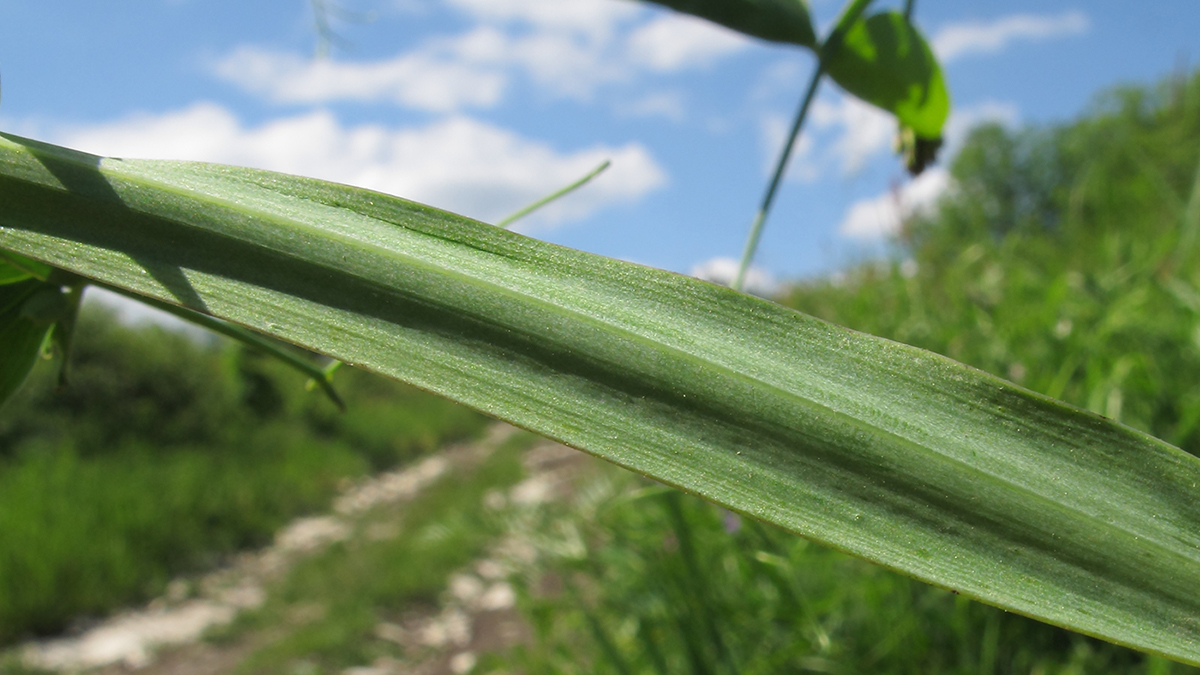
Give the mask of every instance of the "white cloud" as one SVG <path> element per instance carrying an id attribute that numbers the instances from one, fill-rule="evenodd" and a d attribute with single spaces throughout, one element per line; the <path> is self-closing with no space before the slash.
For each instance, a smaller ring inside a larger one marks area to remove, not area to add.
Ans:
<path id="1" fill-rule="evenodd" d="M 896 122 L 889 114 L 852 96 L 838 94 L 831 97 L 822 97 L 813 103 L 804 128 L 794 149 L 788 175 L 803 182 L 812 182 L 834 170 L 844 175 L 852 174 L 862 169 L 873 156 L 890 149 L 896 130 Z M 777 113 L 767 113 L 760 118 L 760 134 L 769 171 L 773 169 L 779 153 L 790 129 L 791 119 Z"/>
<path id="2" fill-rule="evenodd" d="M 734 279 L 740 266 L 739 261 L 726 257 L 716 257 L 694 265 L 689 272 L 691 276 L 723 285 L 730 285 Z M 762 268 L 751 265 L 747 272 L 743 286 L 744 290 L 749 293 L 765 297 L 773 296 L 779 289 L 779 285 L 772 275 Z"/>
<path id="3" fill-rule="evenodd" d="M 619 25 L 639 15 L 644 10 L 635 2 L 600 0 L 449 0 L 450 3 L 478 20 L 492 22 L 523 22 L 542 29 L 573 32 L 587 35 L 594 39 L 605 39 L 615 31 Z"/>
<path id="4" fill-rule="evenodd" d="M 843 95 L 831 102 L 825 98 L 817 99 L 811 111 L 811 122 L 818 129 L 834 129 L 837 135 L 828 151 L 831 159 L 840 164 L 842 172 L 847 174 L 859 171 L 872 156 L 888 149 L 896 132 L 896 122 L 890 114 L 853 96 Z"/>
<path id="5" fill-rule="evenodd" d="M 251 92 L 278 102 L 293 103 L 314 103 L 335 100 L 377 101 L 386 100 L 410 108 L 444 112 L 457 110 L 467 106 L 490 107 L 500 101 L 507 79 L 503 72 L 463 58 L 462 52 L 478 47 L 480 36 L 468 35 L 457 44 L 446 42 L 430 50 L 398 56 L 388 60 L 365 63 L 352 63 L 309 58 L 250 47 L 239 48 L 216 64 L 215 73 L 221 78 Z"/>
<path id="6" fill-rule="evenodd" d="M 806 80 L 811 74 L 811 64 L 803 64 L 793 59 L 779 60 L 762 71 L 752 86 L 749 97 L 750 102 L 760 105 L 767 105 L 780 101 L 781 94 L 786 94 L 786 99 L 789 104 L 794 102 L 793 96 L 799 96 Z"/>
<path id="7" fill-rule="evenodd" d="M 686 115 L 686 107 L 683 94 L 678 91 L 666 91 L 668 92 L 653 93 L 626 103 L 618 103 L 615 107 L 617 113 L 629 117 L 663 117 L 669 120 L 677 122 L 682 121 Z"/>
<path id="8" fill-rule="evenodd" d="M 600 84 L 629 80 L 632 74 L 626 66 L 603 48 L 577 39 L 568 34 L 546 32 L 517 37 L 509 37 L 507 47 L 495 57 L 526 71 L 535 82 L 554 95 L 580 99 L 589 99 Z"/>
<path id="9" fill-rule="evenodd" d="M 523 72 L 550 95 L 589 100 L 598 86 L 609 83 L 629 81 L 635 74 L 625 46 L 629 24 L 648 12 L 638 3 L 605 0 L 448 0 L 479 23 L 474 32 L 489 31 L 496 36 L 485 48 L 462 54 L 473 63 Z"/>
<path id="10" fill-rule="evenodd" d="M 1063 13 L 1056 16 L 1021 14 L 1008 16 L 989 22 L 965 22 L 946 25 L 932 39 L 933 49 L 943 64 L 969 54 L 992 53 L 1003 50 L 1012 41 L 1021 39 L 1041 40 L 1084 33 L 1090 28 L 1090 22 L 1086 14 L 1077 10 Z"/>
<path id="11" fill-rule="evenodd" d="M 387 192 L 491 222 L 551 192 L 610 158 L 614 166 L 586 187 L 532 215 L 524 228 L 553 226 L 587 216 L 607 206 L 633 201 L 666 183 L 665 173 L 642 144 L 632 143 L 617 147 L 599 145 L 568 153 L 468 117 L 454 116 L 422 127 L 394 129 L 376 125 L 344 127 L 326 110 L 273 121 L 256 127 L 244 127 L 230 111 L 210 103 L 200 103 L 182 110 L 158 116 L 143 115 L 108 124 L 63 131 L 55 141 L 102 155 L 198 160 L 256 167 L 326 179 Z"/>
<path id="12" fill-rule="evenodd" d="M 931 208 L 950 187 L 949 172 L 944 168 L 958 151 L 971 128 L 985 122 L 996 122 L 1013 126 L 1019 119 L 1019 110 L 1014 103 L 986 101 L 955 110 L 946 124 L 945 134 L 946 142 L 940 153 L 942 166 L 928 169 L 918 177 L 897 188 L 868 199 L 861 200 L 851 205 L 839 227 L 839 234 L 850 239 L 873 240 L 895 235 L 905 219 L 923 210 Z"/>
<path id="13" fill-rule="evenodd" d="M 407 108 L 438 112 L 455 112 L 467 107 L 490 108 L 500 102 L 515 72 L 521 72 L 554 96 L 588 100 L 599 85 L 629 79 L 633 71 L 604 44 L 595 44 L 566 32 L 540 31 L 515 36 L 494 27 L 481 26 L 461 35 L 436 39 L 412 51 L 382 61 L 350 62 L 312 58 L 242 46 L 216 63 L 213 71 L 218 77 L 249 92 L 277 102 L 294 103 L 322 103 L 341 100 L 364 101 L 388 101 Z"/>
<path id="14" fill-rule="evenodd" d="M 932 168 L 895 190 L 856 203 L 851 206 L 839 227 L 839 234 L 850 239 L 865 240 L 875 240 L 897 234 L 904 220 L 918 211 L 932 207 L 940 196 L 948 189 L 949 176 L 944 168 Z"/>
<path id="15" fill-rule="evenodd" d="M 628 54 L 633 62 L 658 72 L 675 72 L 689 67 L 706 66 L 720 58 L 740 51 L 750 44 L 748 39 L 733 31 L 704 20 L 681 14 L 667 14 L 658 17 L 638 27 L 628 38 Z"/>
<path id="16" fill-rule="evenodd" d="M 489 108 L 500 103 L 516 75 L 524 75 L 548 95 L 589 101 L 602 84 L 641 84 L 641 76 L 704 67 L 746 48 L 752 42 L 734 32 L 686 15 L 650 11 L 633 2 L 607 0 L 449 0 L 474 20 L 473 27 L 460 35 L 436 37 L 391 58 L 364 62 L 316 59 L 244 46 L 217 61 L 212 69 L 219 78 L 273 101 L 291 103 L 322 103 L 340 100 L 392 102 L 404 107 L 435 112 L 457 112 L 469 107 Z"/>
<path id="17" fill-rule="evenodd" d="M 667 73 L 709 66 L 717 60 L 741 50 L 750 43 L 730 31 L 714 27 L 697 19 L 666 15 L 610 37 L 605 30 L 601 39 L 584 36 L 572 31 L 540 28 L 523 32 L 506 32 L 494 27 L 477 28 L 473 33 L 476 37 L 470 42 L 464 39 L 456 46 L 459 56 L 473 68 L 502 68 L 506 72 L 522 72 L 550 95 L 586 100 L 591 98 L 599 86 L 617 83 L 636 84 L 640 76 L 649 73 Z"/>

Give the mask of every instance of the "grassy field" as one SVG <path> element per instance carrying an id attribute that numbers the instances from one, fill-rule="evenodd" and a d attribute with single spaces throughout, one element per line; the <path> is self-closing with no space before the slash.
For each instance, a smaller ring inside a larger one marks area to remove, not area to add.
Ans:
<path id="1" fill-rule="evenodd" d="M 124 327 L 93 307 L 80 323 L 70 386 L 56 393 L 50 363 L 41 367 L 25 390 L 0 413 L 0 584 L 0 645 L 26 636 L 56 632 L 80 617 L 100 616 L 117 607 L 155 596 L 173 575 L 209 567 L 234 550 L 269 542 L 275 531 L 293 517 L 325 507 L 341 483 L 371 471 L 409 461 L 448 442 L 480 433 L 487 420 L 479 414 L 395 383 L 344 368 L 336 381 L 352 410 L 343 416 L 319 394 L 305 392 L 303 378 L 262 356 L 225 343 L 206 344 L 154 327 Z"/>

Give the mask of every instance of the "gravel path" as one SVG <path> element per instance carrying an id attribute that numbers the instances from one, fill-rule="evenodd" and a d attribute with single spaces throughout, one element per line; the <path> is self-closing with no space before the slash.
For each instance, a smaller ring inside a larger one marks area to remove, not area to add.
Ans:
<path id="1" fill-rule="evenodd" d="M 233 670 L 240 661 L 272 637 L 269 629 L 225 645 L 201 641 L 205 631 L 231 622 L 240 612 L 262 606 L 269 582 L 281 578 L 297 561 L 351 535 L 359 518 L 380 506 L 404 504 L 445 473 L 478 463 L 517 430 L 498 422 L 480 442 L 448 448 L 406 469 L 374 476 L 339 495 L 329 514 L 298 519 L 280 531 L 270 547 L 239 555 L 230 565 L 199 578 L 179 579 L 169 585 L 166 593 L 142 608 L 120 613 L 73 635 L 26 643 L 17 649 L 26 666 L 55 672 L 112 674 L 134 672 L 150 675 L 215 675 Z M 528 638 L 528 631 L 514 607 L 515 593 L 506 580 L 515 568 L 530 563 L 534 548 L 514 532 L 500 539 L 489 555 L 453 575 L 439 608 L 415 610 L 398 623 L 382 623 L 375 627 L 376 637 L 403 645 L 407 662 L 388 660 L 344 671 L 345 675 L 382 675 L 401 672 L 421 675 L 462 674 L 473 670 L 478 654 L 507 648 Z M 585 454 L 545 441 L 526 452 L 526 479 L 505 494 L 487 494 L 489 507 L 532 507 L 565 496 L 578 473 L 590 460 Z M 397 536 L 400 528 L 385 522 L 373 522 L 366 535 L 381 538 Z"/>

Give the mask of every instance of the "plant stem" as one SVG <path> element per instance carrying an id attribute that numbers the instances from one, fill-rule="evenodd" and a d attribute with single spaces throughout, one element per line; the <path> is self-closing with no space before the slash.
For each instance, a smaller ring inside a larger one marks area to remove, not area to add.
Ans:
<path id="1" fill-rule="evenodd" d="M 698 562 L 692 536 L 692 529 L 683 512 L 681 504 L 681 493 L 672 490 L 665 495 L 666 508 L 676 535 L 680 555 L 683 560 L 690 582 L 681 584 L 685 590 L 697 601 L 700 610 L 697 614 L 707 634 L 707 638 L 713 645 L 719 660 L 725 667 L 723 671 L 732 675 L 740 671 L 725 644 L 715 618 L 721 615 L 720 609 L 712 598 L 707 578 Z"/>
<path id="2" fill-rule="evenodd" d="M 515 221 L 551 202 L 583 186 L 604 171 L 611 165 L 611 161 L 606 159 L 589 173 L 575 182 L 527 206 L 496 223 L 496 227 L 506 228 Z"/>
<path id="3" fill-rule="evenodd" d="M 731 285 L 734 290 L 741 291 L 747 273 L 756 251 L 766 219 L 807 113 L 816 93 L 828 59 L 839 49 L 846 33 L 858 18 L 862 15 L 873 0 L 850 0 L 843 10 L 833 30 L 823 44 L 817 49 L 818 63 L 797 113 L 796 117 L 776 167 L 775 171 L 750 230 L 735 279 Z"/>
<path id="4" fill-rule="evenodd" d="M 732 285 L 733 290 L 741 291 L 745 280 L 746 274 L 755 255 L 765 221 L 788 163 L 799 133 L 818 88 L 823 72 L 823 65 L 819 61 L 798 110 L 789 135 L 776 165 L 775 170 L 753 222 L 742 255 L 738 270 Z"/>
<path id="5" fill-rule="evenodd" d="M 345 363 L 334 358 L 320 371 L 325 376 L 322 378 L 311 377 L 306 383 L 306 391 L 311 391 L 320 385 L 323 388 L 322 382 L 332 388 L 332 382 L 333 376 Z"/>
<path id="6" fill-rule="evenodd" d="M 334 33 L 329 18 L 329 9 L 325 0 L 311 0 L 314 22 L 314 26 L 318 40 L 315 52 L 316 58 L 325 58 L 329 56 L 331 46 L 334 41 Z"/>
<path id="7" fill-rule="evenodd" d="M 915 0 L 906 0 L 903 12 L 903 15 L 906 21 L 907 22 L 911 22 L 911 17 L 914 10 Z"/>

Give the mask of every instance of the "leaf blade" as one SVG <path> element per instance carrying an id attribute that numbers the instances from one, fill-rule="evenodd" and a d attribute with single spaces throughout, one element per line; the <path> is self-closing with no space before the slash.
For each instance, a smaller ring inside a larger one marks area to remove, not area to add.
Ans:
<path id="1" fill-rule="evenodd" d="M 27 280 L 0 285 L 0 373 L 0 407 L 19 389 L 37 361 L 47 334 L 51 328 L 50 324 L 40 324 L 29 319 L 22 310 L 29 299 L 50 286 L 35 280 Z"/>
<path id="2" fill-rule="evenodd" d="M 950 99 L 941 68 L 932 50 L 921 34 L 899 12 L 887 11 L 857 20 L 849 29 L 840 45 L 822 58 L 826 71 L 843 89 L 876 106 L 895 115 L 902 125 L 912 129 L 921 138 L 938 139 L 949 113 Z"/>
<path id="3" fill-rule="evenodd" d="M 800 0 L 686 0 L 649 0 L 653 2 L 680 12 L 697 16 L 751 36 L 774 42 L 790 43 L 814 49 L 816 44 L 816 37 L 807 4 Z"/>
<path id="4" fill-rule="evenodd" d="M 420 386 L 739 511 L 971 597 L 1100 637 L 1193 663 L 1200 658 L 1200 517 L 1200 461 L 1164 443 L 927 352 L 842 329 L 773 304 L 686 277 L 565 249 L 378 193 L 267 172 L 192 164 L 106 160 L 9 137 L 0 144 L 0 246 L 78 274 L 221 317 Z"/>

